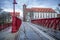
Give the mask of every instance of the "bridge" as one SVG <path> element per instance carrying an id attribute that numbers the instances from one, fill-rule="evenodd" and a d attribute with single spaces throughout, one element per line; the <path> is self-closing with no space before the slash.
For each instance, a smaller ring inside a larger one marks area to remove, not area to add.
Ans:
<path id="1" fill-rule="evenodd" d="M 39 19 L 31 20 L 32 23 L 43 26 L 49 28 L 56 30 L 60 30 L 60 18 L 46 18 L 44 19 Z"/>
<path id="2" fill-rule="evenodd" d="M 15 11 L 15 4 L 17 4 L 16 0 L 13 0 L 13 14 L 11 14 L 11 17 L 12 17 L 12 23 L 4 23 L 3 25 L 2 24 L 0 25 L 0 40 L 60 40 L 60 18 L 57 18 L 59 16 L 60 17 L 57 13 L 57 12 L 55 12 L 55 10 L 52 9 L 52 8 L 27 8 L 27 6 L 26 5 L 23 5 L 23 19 L 24 21 L 30 21 L 30 22 L 24 22 L 22 21 L 22 24 L 21 24 L 21 20 L 17 16 Z M 2 16 L 0 19 L 3 18 Z M 7 1 L 8 3 L 9 1 Z M 20 14 L 18 13 L 18 15 Z M 20 26 L 20 24 L 22 25 Z M 59 10 L 58 11 L 60 12 Z M 5 16 L 4 16 L 5 19 Z M 8 7 L 10 7 L 8 6 Z M 4 20 L 6 20 L 4 19 Z M 12 2 L 12 1 L 11 2 Z M 38 1 L 37 1 L 38 2 Z M 9 4 L 8 4 L 9 5 Z M 51 6 L 52 6 L 52 5 Z M 3 8 L 3 7 L 2 7 Z M 57 15 L 58 15 L 58 16 Z M 2 20 L 1 20 L 2 21 Z M 5 21 L 4 21 L 5 22 Z M 2 22 L 1 22 L 2 23 Z M 12 25 L 12 26 L 11 26 Z"/>
<path id="3" fill-rule="evenodd" d="M 60 40 L 60 31 L 55 30 L 57 31 L 55 31 L 52 29 L 45 27 L 41 25 L 37 25 L 33 23 L 29 22 L 22 22 L 21 27 L 20 27 L 18 32 L 16 33 L 11 33 L 11 27 L 9 27 L 1 31 L 0 32 L 1 35 L 0 36 L 1 36 L 0 39 L 1 40 Z"/>

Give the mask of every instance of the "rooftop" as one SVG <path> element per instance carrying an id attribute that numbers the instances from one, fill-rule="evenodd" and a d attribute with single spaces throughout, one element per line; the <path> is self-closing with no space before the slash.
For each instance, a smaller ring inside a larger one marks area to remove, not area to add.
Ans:
<path id="1" fill-rule="evenodd" d="M 26 8 L 27 11 L 38 12 L 45 12 L 56 13 L 55 10 L 54 10 L 51 8 Z"/>

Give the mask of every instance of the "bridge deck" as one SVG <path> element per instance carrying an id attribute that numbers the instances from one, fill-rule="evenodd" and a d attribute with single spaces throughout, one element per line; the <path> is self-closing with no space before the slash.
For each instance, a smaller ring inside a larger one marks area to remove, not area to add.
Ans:
<path id="1" fill-rule="evenodd" d="M 47 28 L 33 24 L 32 23 L 24 22 L 22 23 L 21 28 L 19 30 L 18 33 L 16 34 L 17 36 L 15 36 L 15 39 L 14 39 L 14 34 L 12 34 L 10 33 L 11 30 L 10 31 L 6 31 L 9 30 L 9 28 L 7 29 L 5 31 L 7 32 L 5 32 L 4 31 L 0 33 L 0 39 L 2 39 L 2 40 L 15 40 L 16 39 L 16 40 L 56 40 L 57 39 L 57 40 L 60 40 L 60 31 L 53 32 L 52 29 L 47 29 Z M 11 28 L 10 29 L 11 29 Z"/>

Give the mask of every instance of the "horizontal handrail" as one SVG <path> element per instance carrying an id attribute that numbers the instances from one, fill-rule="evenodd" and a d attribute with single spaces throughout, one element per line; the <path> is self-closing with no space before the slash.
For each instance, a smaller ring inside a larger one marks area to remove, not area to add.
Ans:
<path id="1" fill-rule="evenodd" d="M 48 28 L 51 28 L 56 30 L 60 30 L 60 18 L 47 18 L 43 19 L 37 19 L 31 20 L 32 23 L 44 26 Z"/>

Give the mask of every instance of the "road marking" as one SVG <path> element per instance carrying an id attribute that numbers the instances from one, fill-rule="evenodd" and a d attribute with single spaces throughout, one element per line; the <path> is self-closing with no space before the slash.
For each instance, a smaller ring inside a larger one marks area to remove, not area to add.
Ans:
<path id="1" fill-rule="evenodd" d="M 35 26 L 28 24 L 30 23 L 26 23 L 29 25 L 36 31 L 37 31 L 50 40 L 55 40 L 55 39 L 45 33 L 37 28 L 38 27 L 33 27 Z"/>

